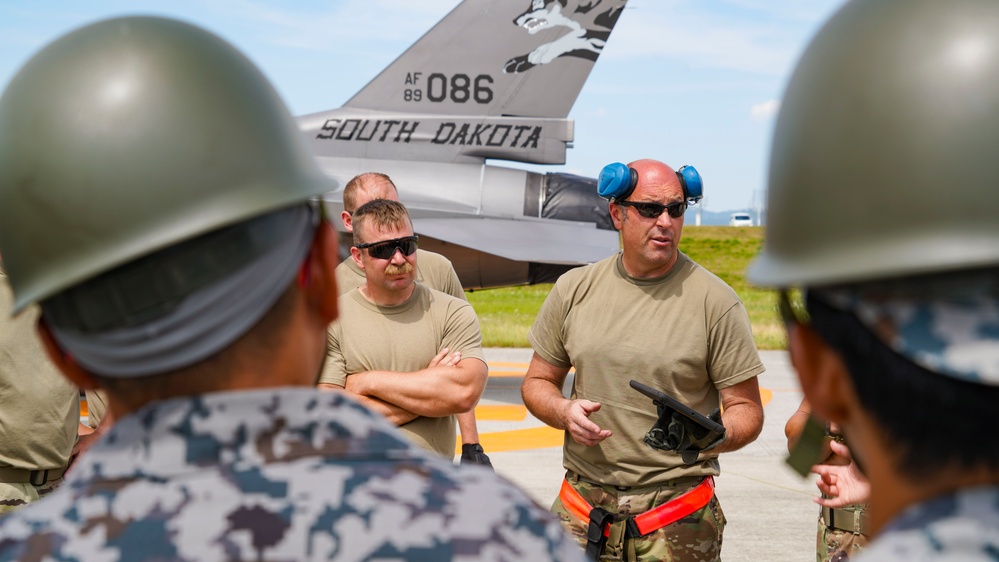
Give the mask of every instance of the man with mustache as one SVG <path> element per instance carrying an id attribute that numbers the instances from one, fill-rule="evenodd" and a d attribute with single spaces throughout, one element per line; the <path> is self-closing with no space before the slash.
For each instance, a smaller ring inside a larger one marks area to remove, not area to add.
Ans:
<path id="1" fill-rule="evenodd" d="M 478 321 L 473 309 L 466 301 L 416 283 L 417 242 L 408 213 L 403 205 L 396 201 L 377 199 L 360 206 L 352 215 L 354 245 L 351 249 L 351 260 L 364 271 L 365 283 L 339 297 L 340 320 L 330 326 L 328 333 L 327 361 L 319 381 L 320 388 L 348 391 L 364 404 L 384 415 L 417 444 L 449 458 L 453 457 L 455 445 L 455 414 L 470 411 L 480 398 L 487 376 Z"/>
<path id="2" fill-rule="evenodd" d="M 342 193 L 343 209 L 341 213 L 341 221 L 347 233 L 353 233 L 353 212 L 362 205 L 375 199 L 399 201 L 398 189 L 388 175 L 376 171 L 359 174 L 347 182 Z M 429 287 L 466 301 L 464 290 L 451 262 L 443 255 L 417 248 L 416 281 Z M 474 410 L 456 414 L 462 444 L 461 463 L 492 466 L 480 443 Z M 336 271 L 338 289 L 341 295 L 365 283 L 365 273 L 353 259 L 346 259 L 339 264 Z"/>

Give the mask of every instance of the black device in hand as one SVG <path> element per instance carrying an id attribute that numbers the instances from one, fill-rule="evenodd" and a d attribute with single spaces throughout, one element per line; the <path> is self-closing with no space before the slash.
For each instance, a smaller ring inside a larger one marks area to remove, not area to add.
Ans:
<path id="1" fill-rule="evenodd" d="M 716 409 L 707 416 L 698 412 L 665 393 L 632 379 L 629 384 L 634 389 L 651 398 L 657 409 L 658 419 L 656 423 L 644 438 L 645 443 L 655 449 L 679 452 L 685 464 L 693 464 L 700 452 L 711 449 L 724 440 L 725 429 L 721 422 L 720 410 Z"/>

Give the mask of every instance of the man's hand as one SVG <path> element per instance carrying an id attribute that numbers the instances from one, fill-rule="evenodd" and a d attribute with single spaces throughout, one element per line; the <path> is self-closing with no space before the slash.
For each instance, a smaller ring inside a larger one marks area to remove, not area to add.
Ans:
<path id="1" fill-rule="evenodd" d="M 556 366 L 548 362 L 535 351 L 521 387 L 521 394 L 525 405 L 533 415 L 551 427 L 567 431 L 577 443 L 587 446 L 594 446 L 612 435 L 611 430 L 605 430 L 589 420 L 589 416 L 600 409 L 602 404 L 584 399 L 569 400 L 563 396 L 562 390 L 569 368 Z"/>
<path id="2" fill-rule="evenodd" d="M 445 347 L 430 361 L 428 368 L 440 366 L 446 367 L 451 366 L 455 366 L 461 361 L 461 355 L 460 350 L 448 355 L 449 349 Z"/>
<path id="3" fill-rule="evenodd" d="M 596 424 L 589 420 L 589 416 L 601 408 L 600 403 L 582 399 L 569 401 L 564 417 L 564 424 L 566 429 L 577 443 L 588 446 L 593 446 L 611 436 L 613 432 L 601 428 Z"/>
<path id="4" fill-rule="evenodd" d="M 866 503 L 870 495 L 870 485 L 866 478 L 860 473 L 852 459 L 848 448 L 843 444 L 833 441 L 830 446 L 834 455 L 851 461 L 846 465 L 836 465 L 820 464 L 813 467 L 812 471 L 820 476 L 816 484 L 823 496 L 815 498 L 815 502 L 826 507 L 835 508 Z"/>

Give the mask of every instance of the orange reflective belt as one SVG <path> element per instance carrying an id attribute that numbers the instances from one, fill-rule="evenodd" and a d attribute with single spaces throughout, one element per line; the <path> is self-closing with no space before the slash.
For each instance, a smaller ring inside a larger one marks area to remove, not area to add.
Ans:
<path id="1" fill-rule="evenodd" d="M 634 536 L 643 536 L 679 520 L 705 507 L 710 501 L 714 495 L 714 488 L 713 477 L 708 476 L 699 485 L 675 498 L 650 510 L 629 519 L 627 526 L 627 535 Z M 584 524 L 589 524 L 592 507 L 568 482 L 564 480 L 559 495 L 561 501 L 568 511 L 582 520 Z M 604 527 L 604 537 L 609 536 L 610 524 Z"/>
<path id="2" fill-rule="evenodd" d="M 563 480 L 559 495 L 560 500 L 569 512 L 581 519 L 584 525 L 588 525 L 590 520 L 590 514 L 592 507 L 569 483 L 567 480 Z M 610 526 L 608 523 L 604 528 L 603 533 L 605 537 L 609 537 Z"/>
<path id="3" fill-rule="evenodd" d="M 636 536 L 643 536 L 681 519 L 705 507 L 710 501 L 714 495 L 714 488 L 713 477 L 708 476 L 698 486 L 663 504 L 632 518 L 638 533 Z"/>

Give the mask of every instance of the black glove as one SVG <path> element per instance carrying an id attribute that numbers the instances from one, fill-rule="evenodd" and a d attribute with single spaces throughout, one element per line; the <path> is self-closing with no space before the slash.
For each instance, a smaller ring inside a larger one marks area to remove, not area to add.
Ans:
<path id="1" fill-rule="evenodd" d="M 477 443 L 472 444 L 462 444 L 462 453 L 460 459 L 460 465 L 470 464 L 485 466 L 493 469 L 489 457 L 485 454 L 481 445 Z"/>
<path id="2" fill-rule="evenodd" d="M 674 451 L 681 454 L 684 464 L 693 464 L 697 459 L 699 452 L 712 449 L 724 440 L 724 433 L 717 433 L 701 426 L 689 418 L 659 405 L 660 418 L 650 431 L 646 435 L 644 440 L 649 446 L 656 449 Z M 721 422 L 720 410 L 716 407 L 707 418 L 717 422 Z"/>

